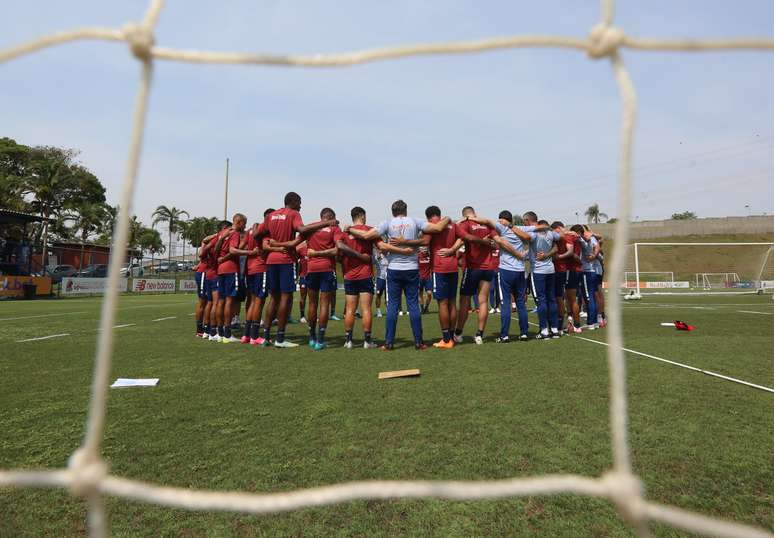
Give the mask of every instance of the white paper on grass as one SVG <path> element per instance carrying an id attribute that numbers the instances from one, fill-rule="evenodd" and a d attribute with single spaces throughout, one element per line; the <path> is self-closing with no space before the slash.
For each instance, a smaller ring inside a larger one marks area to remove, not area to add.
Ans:
<path id="1" fill-rule="evenodd" d="M 134 379 L 128 378 L 118 378 L 111 386 L 111 388 L 139 387 L 152 386 L 156 386 L 159 382 L 159 378 Z"/>

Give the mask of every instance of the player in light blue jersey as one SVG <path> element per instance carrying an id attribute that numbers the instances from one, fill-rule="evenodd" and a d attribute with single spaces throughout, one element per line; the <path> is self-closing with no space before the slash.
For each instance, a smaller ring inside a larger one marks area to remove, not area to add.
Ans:
<path id="1" fill-rule="evenodd" d="M 376 317 L 383 317 L 381 306 L 382 297 L 386 290 L 386 283 L 388 264 L 388 255 L 380 250 L 374 248 L 374 257 L 377 262 L 377 268 L 376 291 L 375 299 Z M 390 238 L 383 237 L 383 242 L 388 242 Z"/>
<path id="2" fill-rule="evenodd" d="M 388 351 L 393 349 L 395 337 L 400 297 L 405 294 L 416 349 L 421 350 L 428 348 L 423 340 L 421 316 L 418 299 L 419 287 L 418 260 L 416 250 L 410 247 L 390 253 L 387 274 L 387 317 L 385 343 L 381 349 Z M 420 233 L 440 233 L 451 220 L 446 216 L 437 223 L 430 223 L 423 219 L 411 218 L 407 216 L 407 204 L 402 200 L 397 200 L 392 205 L 391 209 L 393 217 L 390 221 L 385 221 L 368 231 L 349 229 L 349 233 L 362 239 L 372 240 L 386 234 L 390 239 L 405 242 L 422 242 L 419 238 Z"/>
<path id="3" fill-rule="evenodd" d="M 583 274 L 581 283 L 584 297 L 587 303 L 587 326 L 583 328 L 590 330 L 594 330 L 598 328 L 597 319 L 598 312 L 597 308 L 596 295 L 598 278 L 594 268 L 594 261 L 597 257 L 599 253 L 599 245 L 598 241 L 589 230 L 582 225 L 575 225 L 570 229 L 579 235 L 582 249 L 582 253 L 581 257 Z"/>
<path id="4" fill-rule="evenodd" d="M 555 293 L 555 270 L 552 257 L 557 251 L 556 243 L 562 239 L 560 234 L 548 229 L 537 231 L 528 232 L 530 239 L 530 260 L 531 270 L 530 277 L 535 300 L 537 304 L 540 331 L 536 338 L 539 339 L 556 338 L 560 337 L 558 314 Z M 541 227 L 548 227 L 548 221 L 541 220 L 536 223 Z"/>

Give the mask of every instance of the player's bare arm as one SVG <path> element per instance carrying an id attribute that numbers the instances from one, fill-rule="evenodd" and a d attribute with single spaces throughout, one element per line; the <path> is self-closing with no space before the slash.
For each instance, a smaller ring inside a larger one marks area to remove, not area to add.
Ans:
<path id="1" fill-rule="evenodd" d="M 438 250 L 438 255 L 442 257 L 452 257 L 456 255 L 460 248 L 464 245 L 464 241 L 458 237 L 452 246 L 448 248 L 443 248 Z"/>
<path id="2" fill-rule="evenodd" d="M 451 221 L 450 217 L 446 216 L 435 223 L 427 222 L 422 231 L 429 234 L 435 234 L 439 233 L 444 230 Z"/>
<path id="3" fill-rule="evenodd" d="M 371 261 L 371 255 L 358 252 L 350 247 L 342 240 L 339 240 L 335 243 L 339 253 L 347 256 L 359 259 L 364 262 L 368 262 Z"/>
<path id="4" fill-rule="evenodd" d="M 328 257 L 335 258 L 338 253 L 337 247 L 332 248 L 323 250 L 318 250 L 308 249 L 307 254 L 309 258 L 316 257 Z"/>
<path id="5" fill-rule="evenodd" d="M 327 219 L 297 227 L 295 230 L 297 233 L 307 235 L 328 226 L 334 226 L 338 224 L 338 221 L 335 219 Z"/>

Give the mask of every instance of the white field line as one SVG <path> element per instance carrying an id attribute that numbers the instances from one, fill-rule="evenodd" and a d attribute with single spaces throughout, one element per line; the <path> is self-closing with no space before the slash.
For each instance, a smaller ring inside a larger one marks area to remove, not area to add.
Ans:
<path id="1" fill-rule="evenodd" d="M 759 385 L 735 378 L 681 363 L 626 348 L 621 348 L 626 352 L 641 356 L 687 369 L 705 374 L 711 376 L 741 384 L 754 388 L 774 393 L 774 388 Z M 608 343 L 574 335 L 574 338 L 604 346 L 609 346 Z"/>
<path id="2" fill-rule="evenodd" d="M 171 316 L 167 317 L 164 317 L 151 320 L 153 322 L 157 322 L 172 319 L 176 319 L 176 316 Z"/>
<path id="3" fill-rule="evenodd" d="M 113 327 L 114 329 L 128 327 L 137 325 L 134 323 L 129 323 L 127 324 L 116 325 Z"/>
<path id="4" fill-rule="evenodd" d="M 769 315 L 774 315 L 773 313 L 768 312 L 750 311 L 744 310 L 737 310 L 737 312 L 742 313 L 754 314 Z"/>
<path id="5" fill-rule="evenodd" d="M 64 333 L 60 334 L 50 335 L 47 336 L 31 338 L 28 339 L 18 340 L 17 343 L 36 341 L 43 340 L 60 337 L 69 336 L 69 333 Z"/>
<path id="6" fill-rule="evenodd" d="M 47 314 L 35 315 L 16 317 L 4 318 L 0 318 L 0 322 L 5 321 L 23 320 L 28 319 L 50 317 L 65 316 L 70 315 L 83 314 L 87 311 L 77 311 L 75 312 L 71 312 L 57 313 Z"/>

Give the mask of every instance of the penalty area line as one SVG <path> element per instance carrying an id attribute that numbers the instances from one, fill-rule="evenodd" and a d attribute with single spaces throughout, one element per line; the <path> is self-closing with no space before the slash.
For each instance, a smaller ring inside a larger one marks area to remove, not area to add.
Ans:
<path id="1" fill-rule="evenodd" d="M 708 375 L 754 388 L 772 393 L 774 393 L 774 389 L 766 386 L 759 385 L 732 377 L 723 375 L 712 371 L 706 370 L 663 358 L 641 352 L 626 348 L 621 348 L 623 351 L 669 364 Z M 573 338 L 609 347 L 608 343 L 580 336 L 573 336 Z"/>
<path id="2" fill-rule="evenodd" d="M 50 335 L 47 336 L 31 338 L 28 339 L 18 340 L 17 343 L 36 341 L 43 340 L 60 337 L 69 336 L 69 333 L 64 333 L 60 334 Z"/>

